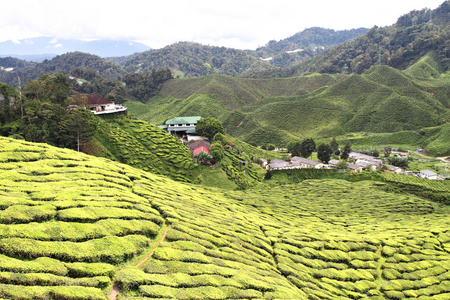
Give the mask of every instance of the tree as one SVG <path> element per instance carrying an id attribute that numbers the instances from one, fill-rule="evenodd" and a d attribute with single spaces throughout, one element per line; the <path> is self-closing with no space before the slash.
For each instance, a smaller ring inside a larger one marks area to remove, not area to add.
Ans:
<path id="1" fill-rule="evenodd" d="M 198 163 L 204 165 L 208 164 L 209 162 L 213 160 L 213 156 L 210 154 L 203 151 L 200 152 L 194 156 Z"/>
<path id="2" fill-rule="evenodd" d="M 300 147 L 300 152 L 301 156 L 306 158 L 310 156 L 316 149 L 316 146 L 314 141 L 312 138 L 308 138 L 304 140 L 303 140 Z"/>
<path id="3" fill-rule="evenodd" d="M 336 152 L 339 148 L 339 146 L 334 136 L 330 144 L 331 150 L 333 155 L 334 154 L 336 153 Z"/>
<path id="4" fill-rule="evenodd" d="M 384 150 L 384 155 L 385 157 L 389 157 L 392 151 L 392 148 L 390 147 L 385 147 Z"/>
<path id="5" fill-rule="evenodd" d="M 274 149 L 276 148 L 274 144 L 268 144 L 267 146 L 267 150 L 270 151 L 276 150 Z"/>
<path id="6" fill-rule="evenodd" d="M 228 141 L 227 137 L 223 134 L 221 133 L 217 133 L 216 135 L 215 133 L 213 140 L 216 141 L 220 142 L 222 145 L 223 146 L 227 145 Z"/>
<path id="7" fill-rule="evenodd" d="M 301 154 L 301 142 L 295 142 L 292 146 L 290 153 L 291 153 L 291 156 L 300 156 Z"/>
<path id="8" fill-rule="evenodd" d="M 348 168 L 348 164 L 345 161 L 341 160 L 342 161 L 338 161 L 340 162 L 336 164 L 336 169 L 341 170 L 347 169 Z"/>
<path id="9" fill-rule="evenodd" d="M 351 151 L 351 145 L 349 141 L 347 141 L 341 154 L 341 158 L 345 160 L 346 158 L 347 160 Z"/>
<path id="10" fill-rule="evenodd" d="M 224 133 L 224 129 L 222 123 L 218 120 L 212 117 L 206 117 L 208 118 L 203 118 L 198 121 L 196 125 L 196 130 L 195 128 L 196 133 L 209 139 L 211 139 L 218 133 Z"/>
<path id="11" fill-rule="evenodd" d="M 328 163 L 330 159 L 330 157 L 332 153 L 332 149 L 330 145 L 322 143 L 317 148 L 317 155 L 319 160 L 325 163 Z"/>
<path id="12" fill-rule="evenodd" d="M 409 163 L 409 159 L 407 158 L 405 158 L 395 155 L 392 157 L 388 158 L 389 163 L 395 166 L 402 168 L 407 168 Z"/>
<path id="13" fill-rule="evenodd" d="M 224 153 L 223 146 L 220 140 L 217 140 L 212 143 L 210 147 L 210 153 L 212 156 L 215 162 L 219 162 L 223 159 Z"/>
<path id="14" fill-rule="evenodd" d="M 93 114 L 89 111 L 83 108 L 78 108 L 70 111 L 66 119 L 60 123 L 61 137 L 63 144 L 71 148 L 75 148 L 79 153 L 81 145 L 87 143 L 91 139 L 94 134 L 93 122 L 90 122 L 90 119 L 93 118 Z"/>

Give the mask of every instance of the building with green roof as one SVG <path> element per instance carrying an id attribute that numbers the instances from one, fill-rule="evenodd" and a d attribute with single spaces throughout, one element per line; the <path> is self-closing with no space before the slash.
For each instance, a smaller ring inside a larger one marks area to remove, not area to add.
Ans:
<path id="1" fill-rule="evenodd" d="M 180 136 L 184 136 L 190 134 L 196 134 L 195 129 L 197 122 L 203 117 L 199 116 L 192 116 L 188 117 L 177 117 L 166 121 L 164 125 L 158 126 L 173 135 Z"/>

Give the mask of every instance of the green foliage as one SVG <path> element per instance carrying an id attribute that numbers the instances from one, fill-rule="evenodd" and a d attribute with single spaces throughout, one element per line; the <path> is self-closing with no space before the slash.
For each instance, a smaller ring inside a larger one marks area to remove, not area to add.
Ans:
<path id="1" fill-rule="evenodd" d="M 130 73 L 126 75 L 123 79 L 128 88 L 131 95 L 137 100 L 143 102 L 149 98 L 157 94 L 161 88 L 163 83 L 168 80 L 172 79 L 172 72 L 168 69 L 159 68 L 158 70 L 152 69 L 151 73 L 140 74 L 138 73 Z"/>
<path id="2" fill-rule="evenodd" d="M 393 156 L 393 157 L 388 158 L 388 162 L 393 165 L 399 167 L 403 168 L 407 168 L 409 163 L 409 160 L 410 159 L 397 156 Z"/>
<path id="3" fill-rule="evenodd" d="M 331 146 L 327 144 L 320 144 L 317 148 L 317 155 L 319 160 L 327 164 L 330 159 L 332 152 L 333 154 Z"/>
<path id="4" fill-rule="evenodd" d="M 219 133 L 222 134 L 224 133 L 224 129 L 222 123 L 218 120 L 214 118 L 210 117 L 206 117 L 201 119 L 197 122 L 195 130 L 198 135 L 206 137 L 211 140 L 212 139 L 213 139 L 215 135 Z"/>
<path id="5" fill-rule="evenodd" d="M 310 156 L 316 149 L 316 145 L 313 139 L 311 138 L 307 138 L 302 141 L 300 145 L 300 154 L 301 156 L 306 158 Z M 295 150 L 295 147 L 294 148 Z"/>
<path id="6" fill-rule="evenodd" d="M 349 141 L 347 141 L 343 149 L 340 157 L 345 160 L 348 159 L 349 155 L 351 151 L 351 145 Z"/>
<path id="7" fill-rule="evenodd" d="M 215 162 L 219 162 L 223 159 L 224 155 L 224 153 L 223 146 L 221 141 L 216 139 L 217 133 L 214 138 L 216 141 L 211 144 L 210 151 L 211 156 L 212 154 L 213 159 Z"/>

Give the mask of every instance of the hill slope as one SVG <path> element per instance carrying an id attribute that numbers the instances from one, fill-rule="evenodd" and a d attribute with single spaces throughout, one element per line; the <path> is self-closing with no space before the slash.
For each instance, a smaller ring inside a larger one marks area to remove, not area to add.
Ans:
<path id="1" fill-rule="evenodd" d="M 369 132 L 393 132 L 401 130 L 414 130 L 423 127 L 437 126 L 449 120 L 449 110 L 440 103 L 435 97 L 425 90 L 415 85 L 413 81 L 399 71 L 385 66 L 377 66 L 362 75 L 353 75 L 331 87 L 322 89 L 303 96 L 295 97 L 279 97 L 263 105 L 252 105 L 231 114 L 224 124 L 230 134 L 237 136 L 248 142 L 257 142 L 265 137 L 266 142 L 276 142 L 284 137 L 285 142 L 290 135 L 296 135 L 299 140 L 306 136 L 315 137 L 339 135 L 348 132 L 362 131 Z"/>
<path id="2" fill-rule="evenodd" d="M 253 103 L 263 103 L 267 98 L 279 96 L 296 96 L 305 94 L 327 85 L 332 85 L 343 80 L 347 76 L 338 74 L 332 75 L 324 75 L 277 79 L 270 79 L 266 80 L 238 78 L 216 75 L 209 75 L 204 77 L 179 80 L 171 80 L 165 83 L 158 96 L 150 99 L 144 104 L 131 101 L 126 102 L 129 112 L 144 120 L 157 124 L 161 124 L 166 120 L 181 115 L 200 115 L 204 117 L 212 116 L 223 120 L 230 112 Z"/>
<path id="3" fill-rule="evenodd" d="M 0 200 L 2 204 L 0 234 L 0 297 L 7 298 L 105 299 L 115 278 L 122 294 L 129 299 L 155 298 L 170 299 L 307 299 L 311 297 L 352 299 L 365 297 L 394 298 L 429 296 L 444 299 L 449 297 L 450 245 L 449 209 L 413 196 L 388 193 L 381 190 L 384 184 L 367 181 L 352 183 L 340 180 L 310 180 L 294 186 L 287 186 L 261 191 L 232 192 L 203 188 L 181 183 L 113 162 L 46 145 L 0 138 Z M 153 257 L 146 257 L 154 249 Z"/>

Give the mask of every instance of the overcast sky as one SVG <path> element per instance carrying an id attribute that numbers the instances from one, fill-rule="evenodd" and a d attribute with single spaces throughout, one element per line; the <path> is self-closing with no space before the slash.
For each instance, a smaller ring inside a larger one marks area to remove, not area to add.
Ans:
<path id="1" fill-rule="evenodd" d="M 349 29 L 361 27 L 388 26 L 396 22 L 398 17 L 411 11 L 426 8 L 436 9 L 445 0 L 379 0 L 375 1 L 359 0 L 283 0 L 277 1 L 255 0 L 127 0 L 123 1 L 101 0 L 2 0 L 2 12 L 0 18 L 0 41 L 17 40 L 40 36 L 49 36 L 59 38 L 92 39 L 121 39 L 141 42 L 155 49 L 180 41 L 193 41 L 208 45 L 224 46 L 241 49 L 255 49 L 259 46 L 264 46 L 268 41 L 284 39 L 306 28 L 316 26 L 338 30 Z"/>

